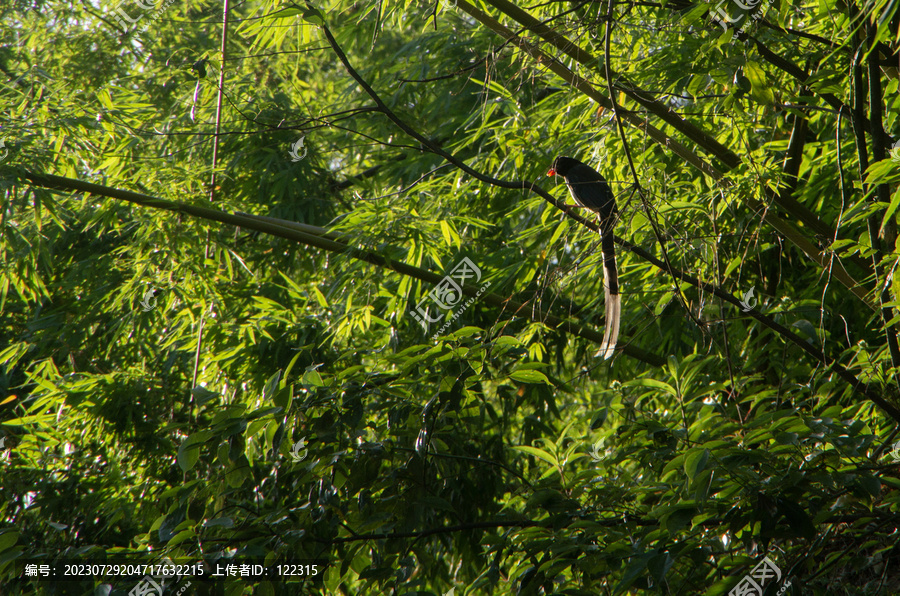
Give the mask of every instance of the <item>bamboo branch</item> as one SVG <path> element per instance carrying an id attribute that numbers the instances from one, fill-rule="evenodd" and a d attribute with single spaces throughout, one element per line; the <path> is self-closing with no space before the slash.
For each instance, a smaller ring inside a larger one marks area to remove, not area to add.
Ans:
<path id="1" fill-rule="evenodd" d="M 613 106 L 609 99 L 598 91 L 585 79 L 577 75 L 556 60 L 522 38 L 517 34 L 465 0 L 457 0 L 457 6 L 465 11 L 505 39 L 530 55 L 579 91 L 607 109 L 612 110 Z M 683 144 L 667 135 L 662 131 L 653 126 L 645 119 L 631 112 L 624 112 L 623 118 L 638 129 L 644 132 L 656 142 L 672 151 L 688 163 L 714 179 L 719 181 L 723 177 L 722 173 Z"/>
<path id="2" fill-rule="evenodd" d="M 705 290 L 740 308 L 802 349 L 826 367 L 831 368 L 844 380 L 900 422 L 900 408 L 885 400 L 879 392 L 872 389 L 833 359 L 828 359 L 823 351 L 815 348 L 787 328 L 755 309 L 746 310 L 738 300 L 720 288 L 669 267 L 645 250 L 619 238 L 615 238 L 616 242 L 673 276 Z M 366 91 L 388 118 L 402 130 L 417 140 L 434 153 L 439 155 L 480 180 L 498 182 L 501 187 L 519 187 L 514 184 L 494 179 L 478 172 L 441 148 L 400 119 L 383 101 L 369 84 L 354 68 L 323 20 L 320 26 L 329 43 L 350 75 Z M 841 280 L 868 305 L 873 308 L 866 300 L 866 291 L 853 281 L 840 263 L 832 259 L 827 259 L 831 267 L 826 269 L 833 276 Z M 826 258 L 803 236 L 796 231 L 792 240 L 812 258 L 824 266 Z M 528 188 L 558 206 L 558 201 L 532 182 L 527 185 L 523 181 L 520 188 Z M 775 216 L 767 215 L 765 219 L 778 228 L 793 231 L 791 227 Z M 509 40 L 523 46 L 541 56 L 542 52 L 515 36 Z M 567 214 L 593 230 L 598 231 L 597 224 L 571 215 L 571 209 L 566 209 Z M 474 10 L 478 10 L 464 0 L 456 0 Z M 551 59 L 549 65 L 562 67 Z"/>
<path id="3" fill-rule="evenodd" d="M 442 280 L 443 276 L 375 253 L 354 248 L 345 243 L 326 237 L 326 230 L 309 225 L 305 231 L 295 227 L 294 222 L 276 223 L 183 203 L 168 201 L 147 195 L 49 174 L 23 171 L 22 175 L 36 186 L 74 192 L 83 192 L 127 201 L 146 206 L 176 212 L 258 231 L 337 253 L 346 253 L 350 257 L 393 270 L 399 273 L 434 284 Z M 824 353 L 779 323 L 755 309 L 750 309 L 748 313 L 761 323 L 795 345 L 834 372 L 864 396 L 880 407 L 900 423 L 900 410 L 838 363 L 827 359 Z M 718 287 L 666 265 L 647 251 L 617 237 L 616 242 L 676 278 L 713 294 L 738 308 L 743 308 L 742 302 Z M 604 340 L 601 333 L 551 315 L 541 318 L 532 316 L 533 320 L 599 344 Z M 530 310 L 523 304 L 492 294 L 482 294 L 480 298 L 489 304 L 511 310 L 514 314 L 526 313 Z M 663 366 L 666 359 L 627 344 L 623 348 L 624 353 L 654 366 Z M 465 295 L 476 296 L 479 289 L 471 286 L 462 286 Z M 583 224 L 597 231 L 595 223 L 581 219 Z"/>
<path id="4" fill-rule="evenodd" d="M 526 11 L 506 0 L 485 0 L 492 5 L 583 65 L 596 70 L 605 76 L 609 85 L 616 79 L 619 87 L 626 95 L 720 160 L 730 169 L 740 164 L 740 158 L 710 135 L 692 123 L 684 119 L 669 107 L 658 102 L 638 87 L 623 80 L 622 76 L 607 66 L 605 69 L 598 68 L 599 59 L 586 50 L 562 36 L 549 26 L 535 18 Z"/>
<path id="5" fill-rule="evenodd" d="M 123 200 L 145 206 L 189 215 L 195 217 L 258 231 L 364 261 L 431 284 L 442 282 L 443 275 L 413 266 L 370 251 L 362 250 L 351 246 L 324 228 L 266 217 L 240 215 L 179 202 L 169 201 L 138 193 L 43 173 L 24 172 L 25 178 L 38 186 L 66 191 L 81 192 Z M 512 312 L 513 316 L 526 316 L 551 328 L 581 337 L 597 344 L 603 343 L 603 334 L 592 329 L 553 315 L 542 313 L 524 303 L 497 295 L 484 293 L 478 296 L 481 301 Z M 664 366 L 665 358 L 632 345 L 625 344 L 623 353 L 653 366 Z M 471 298 L 477 296 L 480 288 L 463 284 L 462 291 Z"/>
<path id="6" fill-rule="evenodd" d="M 739 166 L 742 160 L 737 155 L 720 143 L 713 137 L 692 123 L 684 119 L 669 107 L 656 101 L 650 94 L 631 83 L 624 80 L 623 76 L 608 67 L 601 69 L 597 68 L 598 58 L 561 35 L 545 23 L 537 20 L 527 12 L 512 4 L 507 0 L 486 0 L 491 4 L 566 54 L 586 67 L 595 69 L 602 74 L 610 85 L 616 80 L 616 86 L 633 100 L 680 132 L 686 137 L 718 159 L 729 169 Z M 819 234 L 829 237 L 834 236 L 834 230 L 818 218 L 816 214 L 795 200 L 789 195 L 771 193 L 771 197 L 789 213 L 808 225 Z"/>
<path id="7" fill-rule="evenodd" d="M 869 292 L 851 276 L 840 261 L 824 253 L 793 225 L 772 213 L 762 201 L 748 196 L 743 199 L 756 212 L 765 213 L 764 220 L 799 248 L 821 268 L 827 271 L 845 286 L 870 309 L 877 312 L 878 308 L 869 298 Z M 515 44 L 575 88 L 611 111 L 614 107 L 609 99 L 595 90 L 587 80 L 575 74 L 551 57 L 465 0 L 457 0 L 457 6 L 509 41 Z M 715 180 L 723 182 L 723 174 L 679 142 L 669 138 L 665 134 L 631 112 L 625 111 L 621 115 L 627 122 L 644 131 L 655 141 L 670 149 L 684 160 Z M 576 55 L 586 59 L 587 53 L 583 50 L 568 49 Z M 817 227 L 829 228 L 813 216 L 812 221 L 817 222 Z M 787 207 L 788 211 L 803 215 L 803 211 Z M 777 200 L 778 194 L 770 193 L 770 198 Z M 557 44 L 566 45 L 558 39 Z M 571 42 L 565 42 L 570 46 L 575 47 Z M 463 168 L 470 173 L 471 169 Z"/>

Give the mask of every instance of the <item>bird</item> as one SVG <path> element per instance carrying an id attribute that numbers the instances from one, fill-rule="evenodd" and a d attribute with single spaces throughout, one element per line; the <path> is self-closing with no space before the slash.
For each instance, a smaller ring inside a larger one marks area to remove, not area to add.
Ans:
<path id="1" fill-rule="evenodd" d="M 594 357 L 602 355 L 608 360 L 614 353 L 619 333 L 621 307 L 613 230 L 618 217 L 618 209 L 612 192 L 605 178 L 597 171 L 576 159 L 560 155 L 554 161 L 546 175 L 563 177 L 572 197 L 577 204 L 598 214 L 604 270 L 605 308 L 606 316 L 604 337 L 600 349 Z"/>

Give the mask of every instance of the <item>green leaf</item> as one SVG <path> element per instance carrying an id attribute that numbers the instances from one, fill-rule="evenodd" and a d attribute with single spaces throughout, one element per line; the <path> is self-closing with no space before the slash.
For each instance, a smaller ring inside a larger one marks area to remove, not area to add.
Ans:
<path id="1" fill-rule="evenodd" d="M 203 523 L 203 527 L 209 528 L 212 527 L 220 527 L 228 529 L 234 527 L 234 521 L 229 517 L 220 517 L 210 520 L 208 520 Z"/>
<path id="2" fill-rule="evenodd" d="M 281 371 L 279 370 L 270 376 L 263 390 L 262 395 L 263 400 L 271 400 L 275 394 L 277 392 L 281 376 Z"/>
<path id="3" fill-rule="evenodd" d="M 0 552 L 6 551 L 14 546 L 17 542 L 19 535 L 17 531 L 7 529 L 0 532 Z"/>
<path id="4" fill-rule="evenodd" d="M 186 541 L 195 539 L 196 535 L 195 531 L 192 529 L 188 529 L 179 532 L 168 541 L 167 547 L 171 548 L 176 546 Z"/>
<path id="5" fill-rule="evenodd" d="M 872 475 L 864 474 L 859 477 L 859 484 L 867 494 L 874 498 L 878 497 L 881 493 L 881 488 L 882 484 L 878 478 Z"/>
<path id="6" fill-rule="evenodd" d="M 744 72 L 751 84 L 751 96 L 759 102 L 767 104 L 773 104 L 775 100 L 774 94 L 767 82 L 765 72 L 759 64 L 749 59 L 744 66 Z"/>
<path id="7" fill-rule="evenodd" d="M 879 232 L 883 232 L 886 225 L 891 222 L 894 215 L 900 205 L 900 186 L 893 191 L 890 203 L 882 218 L 882 224 Z"/>
<path id="8" fill-rule="evenodd" d="M 817 345 L 818 343 L 818 334 L 816 329 L 810 321 L 803 319 L 796 321 L 791 325 L 799 331 L 801 335 L 805 335 L 807 340 L 810 344 Z"/>
<path id="9" fill-rule="evenodd" d="M 183 472 L 188 472 L 194 467 L 199 459 L 200 453 L 200 444 L 190 445 L 186 440 L 179 448 L 177 455 L 177 463 Z"/>
<path id="10" fill-rule="evenodd" d="M 518 370 L 513 372 L 509 375 L 511 379 L 518 382 L 534 384 L 538 383 L 549 384 L 549 380 L 544 374 L 539 371 L 533 370 Z"/>
<path id="11" fill-rule="evenodd" d="M 900 180 L 900 163 L 890 158 L 871 163 L 866 171 L 866 181 L 867 185 L 872 186 L 894 183 Z M 890 204 L 894 203 L 893 197 Z"/>
<path id="12" fill-rule="evenodd" d="M 693 480 L 697 475 L 699 473 L 704 470 L 709 459 L 710 453 L 708 449 L 694 449 L 686 456 L 684 463 L 684 470 L 686 475 Z"/>
<path id="13" fill-rule="evenodd" d="M 325 24 L 324 14 L 319 10 L 307 2 L 307 9 L 302 12 L 301 18 L 306 21 L 321 26 Z"/>
<path id="14" fill-rule="evenodd" d="M 195 405 L 199 407 L 216 398 L 220 394 L 208 390 L 200 385 L 192 389 L 191 392 L 194 397 Z"/>
<path id="15" fill-rule="evenodd" d="M 543 450 L 529 446 L 513 446 L 512 448 L 518 451 L 520 451 L 539 458 L 553 465 L 558 467 L 559 463 L 557 459 L 549 453 Z"/>
<path id="16" fill-rule="evenodd" d="M 650 378 L 641 378 L 626 382 L 626 385 L 633 386 L 649 387 L 663 390 L 667 393 L 673 396 L 677 395 L 676 389 L 671 385 L 662 381 Z"/>

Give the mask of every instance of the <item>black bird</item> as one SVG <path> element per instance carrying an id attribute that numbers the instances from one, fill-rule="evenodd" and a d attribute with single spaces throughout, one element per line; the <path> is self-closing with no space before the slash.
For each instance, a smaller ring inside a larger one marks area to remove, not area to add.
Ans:
<path id="1" fill-rule="evenodd" d="M 604 338 L 600 349 L 595 356 L 603 355 L 607 359 L 613 355 L 617 341 L 619 331 L 621 304 L 618 281 L 613 228 L 617 220 L 618 210 L 611 189 L 603 176 L 592 168 L 573 158 L 561 156 L 556 158 L 547 175 L 552 176 L 558 175 L 563 176 L 572 197 L 579 206 L 589 209 L 598 214 L 604 267 L 604 277 L 606 317 Z"/>

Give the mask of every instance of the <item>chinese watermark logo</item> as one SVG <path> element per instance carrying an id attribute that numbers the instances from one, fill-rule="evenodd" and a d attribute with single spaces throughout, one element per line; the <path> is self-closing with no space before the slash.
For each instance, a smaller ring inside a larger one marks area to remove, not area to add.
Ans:
<path id="1" fill-rule="evenodd" d="M 291 157 L 292 162 L 296 162 L 300 161 L 306 157 L 307 153 L 307 149 L 304 145 L 305 136 L 301 136 L 299 140 L 292 144 L 289 154 Z M 298 154 L 300 149 L 302 149 L 302 154 Z"/>
<path id="2" fill-rule="evenodd" d="M 118 16 L 114 17 L 126 32 L 129 30 L 130 26 L 126 21 L 132 25 L 138 22 L 144 15 L 140 14 L 133 18 L 125 12 L 122 7 L 123 1 L 117 8 L 115 12 Z M 145 11 L 153 10 L 155 7 L 155 0 L 134 0 L 135 3 Z M 167 0 L 167 2 L 157 9 L 151 19 L 152 20 L 158 19 L 163 11 L 176 0 Z M 145 25 L 145 29 L 149 25 Z"/>
<path id="3" fill-rule="evenodd" d="M 163 564 L 151 565 L 150 569 L 156 569 L 158 574 L 152 575 L 148 574 L 144 575 L 143 579 L 128 592 L 129 596 L 149 596 L 162 595 L 164 591 L 165 580 L 171 578 L 179 578 L 175 573 L 176 569 L 175 564 L 168 558 L 163 559 Z"/>
<path id="4" fill-rule="evenodd" d="M 729 596 L 763 596 L 765 587 L 767 583 L 778 583 L 781 579 L 781 570 L 767 557 L 766 557 L 758 564 L 729 592 Z M 789 582 L 779 590 L 779 594 L 783 594 L 785 590 L 791 586 L 791 582 Z"/>
<path id="5" fill-rule="evenodd" d="M 735 24 L 741 21 L 746 15 L 742 13 L 733 19 L 723 8 L 728 0 L 721 0 L 711 12 L 711 18 L 723 28 L 723 32 L 727 29 L 729 24 L 736 28 Z M 760 4 L 761 0 L 750 0 L 746 4 L 740 0 L 732 0 L 737 6 L 746 11 L 750 11 Z M 751 16 L 752 20 L 759 20 L 765 11 L 765 8 L 755 12 Z M 749 27 L 751 20 L 748 19 L 740 29 L 740 33 Z M 772 4 L 772 0 L 764 0 L 766 8 Z"/>
<path id="6" fill-rule="evenodd" d="M 755 286 L 745 293 L 740 301 L 743 312 L 748 312 L 756 307 L 759 301 L 754 297 Z"/>
<path id="7" fill-rule="evenodd" d="M 140 303 L 143 311 L 147 312 L 155 308 L 156 304 L 155 291 L 151 286 L 144 294 Z"/>
<path id="8" fill-rule="evenodd" d="M 463 297 L 463 291 L 462 287 L 469 278 L 475 278 L 474 282 L 481 282 L 482 272 L 470 259 L 464 258 L 437 285 L 427 296 L 440 308 L 449 311 L 452 316 L 448 316 L 444 324 L 433 337 L 434 339 L 443 332 L 450 323 L 458 318 L 468 307 L 478 297 L 490 286 L 491 282 L 487 282 L 481 287 L 476 295 L 467 301 L 454 314 L 453 309 L 459 305 Z M 429 324 L 440 321 L 445 315 L 443 314 L 433 317 L 428 313 L 428 308 L 420 305 L 412 315 L 422 326 L 427 333 Z"/>
<path id="9" fill-rule="evenodd" d="M 900 162 L 900 151 L 897 150 L 900 149 L 900 140 L 897 140 L 892 146 L 889 152 L 891 160 L 895 162 Z M 2 141 L 0 141 L 0 146 L 2 146 Z M 0 161 L 2 161 L 3 157 L 0 157 Z"/>
<path id="10" fill-rule="evenodd" d="M 592 460 L 596 463 L 598 463 L 604 459 L 605 455 L 601 450 L 601 440 L 593 444 L 592 449 L 589 453 Z"/>
<path id="11" fill-rule="evenodd" d="M 892 459 L 896 461 L 900 462 L 900 441 L 893 444 L 891 452 L 889 454 Z"/>
<path id="12" fill-rule="evenodd" d="M 306 458 L 308 454 L 308 450 L 304 448 L 306 444 L 305 440 L 302 438 L 294 444 L 290 453 L 290 456 L 294 462 L 298 462 L 302 461 Z"/>

